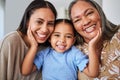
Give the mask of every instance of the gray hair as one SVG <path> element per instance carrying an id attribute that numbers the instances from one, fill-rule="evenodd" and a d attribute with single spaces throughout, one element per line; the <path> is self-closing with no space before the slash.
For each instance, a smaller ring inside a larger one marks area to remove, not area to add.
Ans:
<path id="1" fill-rule="evenodd" d="M 95 7 L 99 14 L 101 18 L 102 30 L 102 39 L 106 40 L 110 40 L 115 33 L 117 32 L 120 27 L 120 26 L 114 24 L 108 20 L 107 19 L 102 9 L 99 5 L 99 4 L 92 0 L 75 0 L 70 3 L 68 11 L 69 11 L 69 16 L 71 20 L 71 10 L 74 4 L 75 4 L 79 1 L 83 1 L 87 2 L 94 7 Z M 81 42 L 82 44 L 84 40 L 80 39 L 81 40 L 83 41 Z M 79 36 L 82 38 L 80 35 Z"/>

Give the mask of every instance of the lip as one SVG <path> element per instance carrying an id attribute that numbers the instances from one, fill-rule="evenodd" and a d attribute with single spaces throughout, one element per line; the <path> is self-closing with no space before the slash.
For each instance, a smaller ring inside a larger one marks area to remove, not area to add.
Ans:
<path id="1" fill-rule="evenodd" d="M 62 52 L 66 50 L 66 45 L 61 43 L 57 44 L 56 43 L 56 47 L 58 51 L 62 51 Z"/>
<path id="2" fill-rule="evenodd" d="M 44 34 L 37 33 L 38 36 L 42 38 L 46 37 L 48 35 Z"/>
<path id="3" fill-rule="evenodd" d="M 47 36 L 47 34 L 45 34 L 37 33 L 37 38 L 40 40 L 45 40 Z"/>
<path id="4" fill-rule="evenodd" d="M 83 31 L 85 31 L 87 33 L 91 33 L 93 30 L 94 32 L 94 30 L 96 26 L 95 24 L 92 25 L 84 28 Z"/>
<path id="5" fill-rule="evenodd" d="M 60 50 L 64 50 L 66 46 L 62 45 L 57 45 L 57 48 Z"/>

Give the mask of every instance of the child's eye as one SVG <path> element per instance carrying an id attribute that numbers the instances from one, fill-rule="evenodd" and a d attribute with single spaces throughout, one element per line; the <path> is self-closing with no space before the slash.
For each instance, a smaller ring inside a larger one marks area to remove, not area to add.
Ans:
<path id="1" fill-rule="evenodd" d="M 73 38 L 73 36 L 65 36 L 68 38 Z"/>
<path id="2" fill-rule="evenodd" d="M 55 37 L 59 37 L 61 35 L 58 34 L 54 34 Z"/>

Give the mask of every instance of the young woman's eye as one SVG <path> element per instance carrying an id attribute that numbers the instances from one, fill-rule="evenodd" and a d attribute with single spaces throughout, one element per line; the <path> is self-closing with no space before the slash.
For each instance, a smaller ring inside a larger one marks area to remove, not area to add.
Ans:
<path id="1" fill-rule="evenodd" d="M 54 26 L 54 23 L 48 23 L 49 26 Z"/>
<path id="2" fill-rule="evenodd" d="M 42 24 L 44 22 L 40 21 L 36 21 L 38 25 L 39 24 Z"/>

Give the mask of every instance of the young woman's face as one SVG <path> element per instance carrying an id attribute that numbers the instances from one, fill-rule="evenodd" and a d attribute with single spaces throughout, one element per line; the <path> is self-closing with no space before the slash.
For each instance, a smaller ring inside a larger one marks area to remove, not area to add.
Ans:
<path id="1" fill-rule="evenodd" d="M 98 31 L 101 27 L 101 20 L 100 16 L 98 12 L 93 6 L 88 3 L 84 1 L 79 1 L 75 4 L 74 4 L 71 10 L 71 17 L 76 30 L 77 30 L 78 33 L 83 37 L 86 42 L 88 42 L 93 38 L 95 37 Z"/>
<path id="2" fill-rule="evenodd" d="M 38 43 L 44 43 L 48 38 L 53 31 L 54 29 L 54 23 L 55 17 L 52 11 L 48 8 L 42 8 L 35 10 L 31 16 L 29 22 L 28 23 L 28 27 L 31 27 L 31 30 L 34 37 Z"/>
<path id="3" fill-rule="evenodd" d="M 55 26 L 55 29 L 50 38 L 50 41 L 51 45 L 53 48 L 54 49 L 58 52 L 62 53 L 63 52 L 64 52 L 70 48 L 74 43 L 75 39 L 73 30 L 71 26 L 72 25 L 67 24 L 63 22 L 58 24 Z"/>

